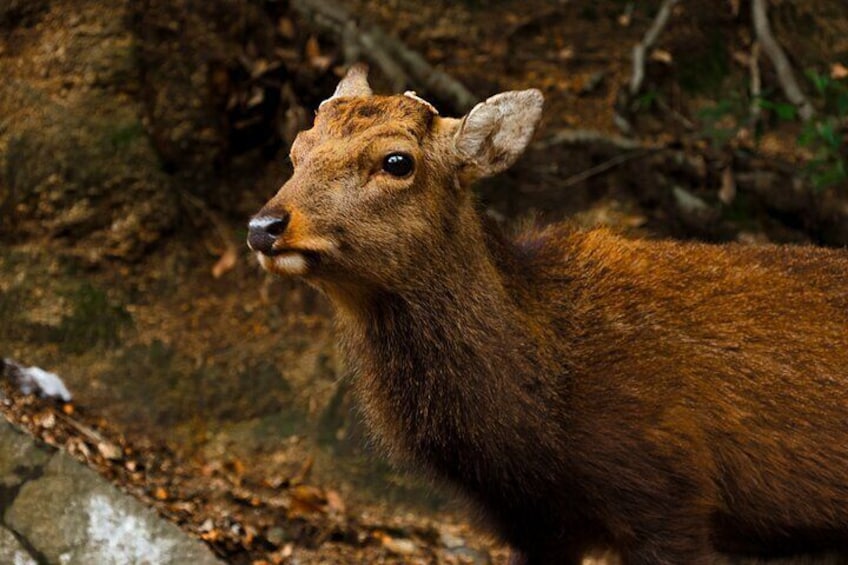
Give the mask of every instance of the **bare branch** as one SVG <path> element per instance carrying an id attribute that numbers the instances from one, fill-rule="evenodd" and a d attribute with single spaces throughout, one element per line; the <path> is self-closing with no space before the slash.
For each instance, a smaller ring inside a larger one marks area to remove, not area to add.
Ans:
<path id="1" fill-rule="evenodd" d="M 568 145 L 590 145 L 594 144 L 609 145 L 623 151 L 629 151 L 643 149 L 650 149 L 653 148 L 636 139 L 615 135 L 607 134 L 601 131 L 584 129 L 574 129 L 569 128 L 558 130 L 554 132 L 547 138 L 538 142 L 541 147 L 548 147 L 561 144 Z"/>
<path id="2" fill-rule="evenodd" d="M 764 51 L 774 66 L 782 89 L 787 99 L 798 108 L 799 114 L 803 120 L 808 121 L 814 114 L 814 109 L 803 93 L 795 79 L 792 68 L 783 50 L 772 34 L 768 18 L 766 0 L 752 0 L 752 18 L 756 36 Z"/>
<path id="3" fill-rule="evenodd" d="M 645 74 L 645 65 L 646 55 L 656 42 L 659 36 L 667 24 L 671 14 L 672 9 L 680 0 L 665 0 L 641 42 L 634 46 L 632 54 L 633 60 L 633 71 L 630 84 L 630 95 L 633 96 L 640 91 Z"/>

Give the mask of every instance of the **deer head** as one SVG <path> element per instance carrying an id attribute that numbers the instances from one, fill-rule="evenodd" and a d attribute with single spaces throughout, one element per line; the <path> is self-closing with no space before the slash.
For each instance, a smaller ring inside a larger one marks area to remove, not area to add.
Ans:
<path id="1" fill-rule="evenodd" d="M 320 286 L 322 281 L 344 281 L 391 287 L 415 279 L 415 270 L 443 257 L 471 218 L 475 207 L 469 184 L 478 178 L 494 174 L 508 168 L 527 147 L 540 116 L 543 98 L 538 89 L 500 93 L 477 105 L 463 119 L 441 118 L 433 106 L 411 93 L 391 96 L 373 95 L 363 66 L 353 66 L 339 84 L 333 96 L 321 103 L 312 128 L 299 134 L 292 145 L 290 154 L 295 173 L 250 221 L 248 241 L 264 268 L 279 275 L 300 275 Z"/>

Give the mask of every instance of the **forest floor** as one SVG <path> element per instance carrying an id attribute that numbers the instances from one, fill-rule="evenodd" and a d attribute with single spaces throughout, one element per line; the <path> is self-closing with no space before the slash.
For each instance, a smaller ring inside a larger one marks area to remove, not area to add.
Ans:
<path id="1" fill-rule="evenodd" d="M 22 395 L 5 383 L 0 412 L 49 443 L 63 448 L 210 545 L 223 560 L 233 564 L 329 563 L 505 563 L 507 550 L 470 524 L 468 514 L 449 497 L 371 461 L 377 457 L 352 445 L 364 442 L 347 406 L 334 407 L 343 370 L 333 351 L 327 304 L 313 293 L 293 282 L 273 280 L 260 272 L 246 248 L 238 251 L 235 265 L 218 278 L 209 272 L 219 257 L 201 242 L 174 240 L 139 263 L 104 272 L 82 272 L 51 256 L 32 262 L 28 249 L 0 258 L 0 290 L 33 306 L 25 316 L 6 311 L 7 321 L 25 321 L 26 331 L 10 342 L 9 355 L 23 362 L 36 357 L 66 373 L 75 401 L 66 405 Z M 631 50 L 651 24 L 652 14 L 621 1 L 577 2 L 534 0 L 483 2 L 350 0 L 350 11 L 389 30 L 484 98 L 501 90 L 539 87 L 546 93 L 546 109 L 538 139 L 550 139 L 566 128 L 593 129 L 608 135 L 618 134 L 613 109 L 631 74 Z M 673 144 L 685 138 L 708 153 L 714 144 L 747 144 L 749 134 L 730 112 L 717 112 L 714 93 L 719 86 L 747 84 L 748 71 L 742 51 L 731 69 L 713 63 L 711 56 L 746 45 L 745 28 L 729 10 L 706 24 L 687 17 L 669 28 L 648 69 L 650 87 L 633 121 L 644 143 Z M 603 224 L 648 236 L 678 234 L 666 210 L 630 193 L 633 175 L 650 174 L 651 152 L 633 156 L 630 167 L 591 172 L 604 161 L 570 154 L 566 145 L 537 146 L 508 178 L 522 178 L 518 195 L 501 199 L 505 215 L 515 212 L 508 203 L 523 199 L 548 218 L 570 216 L 585 225 Z M 795 142 L 800 125 L 773 122 L 759 138 L 758 150 L 768 158 L 795 167 L 810 157 Z M 754 216 L 737 235 L 742 240 L 808 240 L 800 231 Z M 706 190 L 721 191 L 721 177 L 703 174 Z M 277 296 L 298 307 L 299 315 L 287 313 L 274 304 Z M 99 345 L 90 351 L 76 347 L 74 339 L 90 339 Z M 32 275 L 25 291 L 16 286 L 22 272 Z M 496 196 L 503 187 L 496 180 L 488 189 Z M 52 302 L 44 297 L 54 293 L 64 299 Z M 63 283 L 61 277 L 77 277 L 77 283 Z"/>

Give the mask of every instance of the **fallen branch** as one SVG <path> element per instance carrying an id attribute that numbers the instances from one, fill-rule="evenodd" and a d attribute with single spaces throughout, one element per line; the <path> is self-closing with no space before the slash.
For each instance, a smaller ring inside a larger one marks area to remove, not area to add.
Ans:
<path id="1" fill-rule="evenodd" d="M 580 183 L 629 161 L 649 154 L 653 150 L 649 149 L 643 149 L 631 152 L 619 154 L 606 161 L 567 178 L 558 185 L 562 188 L 566 188 Z"/>
<path id="2" fill-rule="evenodd" d="M 584 145 L 595 144 L 608 145 L 621 150 L 630 151 L 640 149 L 652 149 L 640 140 L 616 135 L 607 134 L 596 130 L 578 129 L 562 129 L 555 132 L 546 138 L 538 142 L 538 145 L 544 148 L 562 144 L 565 145 Z"/>
<path id="3" fill-rule="evenodd" d="M 386 33 L 380 27 L 363 25 L 345 8 L 332 0 L 292 0 L 291 6 L 296 12 L 319 28 L 336 36 L 342 45 L 345 61 L 351 64 L 362 57 L 379 69 L 388 80 L 395 91 L 402 91 L 410 87 L 428 93 L 449 104 L 457 111 L 464 112 L 472 108 L 479 101 L 464 85 L 446 73 L 433 67 L 418 53 L 412 50 L 398 39 Z"/>
<path id="4" fill-rule="evenodd" d="M 795 79 L 791 65 L 783 50 L 774 37 L 771 31 L 767 13 L 766 0 L 752 0 L 752 17 L 754 29 L 758 42 L 762 45 L 762 49 L 769 58 L 774 66 L 780 84 L 784 94 L 789 101 L 797 107 L 801 118 L 805 121 L 809 121 L 814 114 L 814 109 L 803 93 Z"/>
<path id="5" fill-rule="evenodd" d="M 630 93 L 631 97 L 637 94 L 640 90 L 644 80 L 646 56 L 648 52 L 656 42 L 659 36 L 667 24 L 671 14 L 672 9 L 680 0 L 665 0 L 641 42 L 634 46 L 632 53 L 633 63 L 633 70 L 630 85 Z"/>

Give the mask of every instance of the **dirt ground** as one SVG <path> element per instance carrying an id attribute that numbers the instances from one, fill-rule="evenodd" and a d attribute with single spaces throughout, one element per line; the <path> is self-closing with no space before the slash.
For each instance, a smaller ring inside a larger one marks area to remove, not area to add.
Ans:
<path id="1" fill-rule="evenodd" d="M 87 270 L 72 260 L 39 252 L 38 244 L 18 243 L 0 257 L 0 337 L 6 346 L 2 354 L 62 374 L 76 398 L 67 405 L 23 396 L 5 384 L 1 412 L 49 443 L 59 445 L 209 544 L 224 561 L 236 564 L 295 563 L 506 563 L 507 549 L 470 524 L 468 513 L 449 494 L 389 468 L 367 448 L 367 438 L 345 393 L 344 364 L 335 351 L 329 307 L 321 297 L 299 283 L 268 278 L 243 246 L 245 218 L 226 218 L 227 230 L 236 250 L 219 276 L 212 276 L 226 246 L 190 237 L 184 229 L 140 261 Z M 352 0 L 346 4 L 359 18 L 378 23 L 484 98 L 501 90 L 539 87 L 546 93 L 546 108 L 538 140 L 550 140 L 566 128 L 592 129 L 609 135 L 620 134 L 613 109 L 631 74 L 631 50 L 651 23 L 657 3 L 521 0 L 435 2 Z M 606 224 L 638 236 L 681 235 L 681 224 L 654 193 L 631 189 L 666 161 L 649 152 L 580 181 L 580 177 L 607 158 L 542 142 L 513 171 L 481 187 L 482 196 L 508 218 L 530 212 L 554 219 L 568 216 L 585 225 Z M 733 15 L 730 1 L 723 10 L 706 10 L 712 20 L 696 19 L 700 4 L 694 1 L 667 31 L 648 69 L 649 89 L 665 102 L 631 116 L 635 133 L 644 143 L 677 143 L 682 138 L 719 160 L 725 149 L 710 150 L 721 128 L 731 130 L 738 147 L 748 147 L 744 131 L 733 123 L 692 124 L 714 104 L 719 92 L 744 90 L 749 74 L 744 61 L 722 66 L 711 59 L 717 53 L 735 62 L 751 44 L 744 15 Z M 791 42 L 796 63 L 826 68 L 848 52 L 844 17 L 815 34 L 792 30 L 804 3 L 775 2 L 775 31 L 782 40 Z M 759 162 L 797 168 L 809 155 L 795 143 L 799 125 L 771 121 L 757 146 Z M 806 241 L 815 239 L 797 225 L 778 222 L 753 208 L 736 231 L 714 235 L 718 239 Z M 711 161 L 702 159 L 703 172 L 699 191 L 714 195 L 723 187 Z M 257 205 L 270 195 L 258 192 L 248 199 Z"/>

